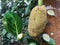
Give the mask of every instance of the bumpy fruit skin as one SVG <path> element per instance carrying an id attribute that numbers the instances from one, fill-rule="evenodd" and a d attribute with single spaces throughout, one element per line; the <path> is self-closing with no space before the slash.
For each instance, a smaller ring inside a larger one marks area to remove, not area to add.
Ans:
<path id="1" fill-rule="evenodd" d="M 33 37 L 37 37 L 39 35 L 43 32 L 47 22 L 47 13 L 46 8 L 43 4 L 42 6 L 37 6 L 32 9 L 29 20 L 28 29 L 29 35 Z"/>

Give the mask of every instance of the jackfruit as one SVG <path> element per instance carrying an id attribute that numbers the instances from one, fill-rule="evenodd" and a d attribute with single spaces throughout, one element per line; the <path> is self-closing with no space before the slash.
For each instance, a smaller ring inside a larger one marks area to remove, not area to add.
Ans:
<path id="1" fill-rule="evenodd" d="M 29 19 L 28 30 L 30 36 L 33 37 L 37 37 L 39 35 L 43 32 L 45 27 L 47 23 L 47 11 L 45 6 L 43 5 L 41 6 L 37 6 L 32 9 Z"/>

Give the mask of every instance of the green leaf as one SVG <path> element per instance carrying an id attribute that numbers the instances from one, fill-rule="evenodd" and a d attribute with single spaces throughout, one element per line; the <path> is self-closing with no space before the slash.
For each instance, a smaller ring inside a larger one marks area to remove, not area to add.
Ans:
<path id="1" fill-rule="evenodd" d="M 31 11 L 29 6 L 26 8 L 25 15 L 29 15 Z"/>
<path id="2" fill-rule="evenodd" d="M 28 44 L 30 45 L 38 45 L 36 43 L 32 42 L 30 43 Z"/>
<path id="3" fill-rule="evenodd" d="M 13 34 L 13 35 L 18 37 L 18 34 L 20 34 L 22 30 L 22 21 L 21 17 L 17 15 L 12 12 L 6 12 L 3 17 L 3 22 L 5 29 L 9 32 Z"/>
<path id="4" fill-rule="evenodd" d="M 11 38 L 12 34 L 10 33 L 8 33 L 7 36 L 9 39 Z"/>
<path id="5" fill-rule="evenodd" d="M 50 45 L 56 45 L 55 40 L 51 38 L 49 42 L 47 43 Z"/>
<path id="6" fill-rule="evenodd" d="M 7 32 L 5 29 L 3 29 L 1 33 L 3 37 Z"/>
<path id="7" fill-rule="evenodd" d="M 35 4 L 35 1 L 31 0 L 30 4 L 26 7 L 25 11 L 25 15 L 30 15 L 30 13 Z"/>
<path id="8" fill-rule="evenodd" d="M 53 16 L 55 16 L 55 14 L 54 10 L 50 10 L 50 9 L 47 11 L 48 15 Z"/>
<path id="9" fill-rule="evenodd" d="M 30 39 L 27 38 L 28 44 L 31 45 L 29 44 L 33 43 L 36 45 L 40 45 L 36 40 L 32 39 L 28 38 Z M 32 44 L 32 45 L 33 45 L 34 44 Z"/>

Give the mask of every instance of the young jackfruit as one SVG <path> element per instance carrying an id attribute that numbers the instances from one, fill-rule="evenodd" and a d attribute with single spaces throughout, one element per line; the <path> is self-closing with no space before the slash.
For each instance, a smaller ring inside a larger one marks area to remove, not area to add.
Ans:
<path id="1" fill-rule="evenodd" d="M 29 20 L 28 29 L 29 35 L 33 37 L 36 37 L 43 32 L 47 22 L 47 15 L 46 11 L 47 13 L 46 8 L 43 4 L 42 6 L 37 6 L 32 9 Z"/>

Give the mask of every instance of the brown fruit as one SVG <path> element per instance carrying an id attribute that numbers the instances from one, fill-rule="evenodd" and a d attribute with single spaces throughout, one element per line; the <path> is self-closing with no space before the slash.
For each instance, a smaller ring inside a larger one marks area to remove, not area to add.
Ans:
<path id="1" fill-rule="evenodd" d="M 43 4 L 43 6 L 37 6 L 32 9 L 29 20 L 28 29 L 29 35 L 33 37 L 36 37 L 43 32 L 47 22 L 47 17 L 46 8 Z"/>

